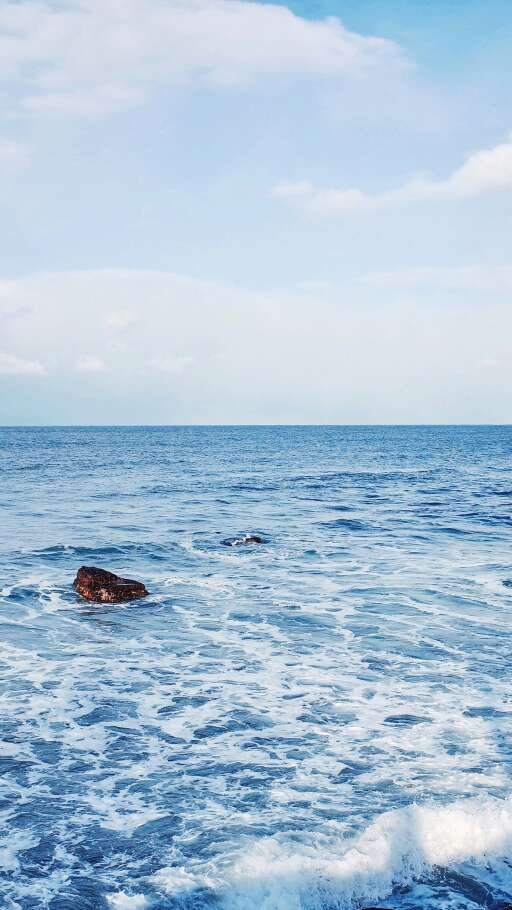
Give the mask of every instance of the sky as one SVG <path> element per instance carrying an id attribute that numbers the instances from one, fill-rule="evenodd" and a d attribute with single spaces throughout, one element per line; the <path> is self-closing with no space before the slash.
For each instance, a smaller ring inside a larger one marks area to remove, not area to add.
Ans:
<path id="1" fill-rule="evenodd" d="M 391 423 L 512 423 L 512 8 L 509 0 L 293 0 L 288 3 L 238 0 L 0 0 L 0 424 Z"/>

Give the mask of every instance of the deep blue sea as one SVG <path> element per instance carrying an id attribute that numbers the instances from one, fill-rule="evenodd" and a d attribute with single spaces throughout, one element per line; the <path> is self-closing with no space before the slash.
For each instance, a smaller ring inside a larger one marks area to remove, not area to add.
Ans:
<path id="1" fill-rule="evenodd" d="M 377 906 L 405 910 L 500 909 L 512 901 L 512 427 L 0 428 L 0 869 L 0 907 L 4 910 L 340 910 Z M 144 581 L 151 596 L 124 606 L 92 605 L 77 597 L 71 583 L 81 564 L 98 566 Z M 225 545 L 248 532 L 262 536 L 261 545 Z"/>

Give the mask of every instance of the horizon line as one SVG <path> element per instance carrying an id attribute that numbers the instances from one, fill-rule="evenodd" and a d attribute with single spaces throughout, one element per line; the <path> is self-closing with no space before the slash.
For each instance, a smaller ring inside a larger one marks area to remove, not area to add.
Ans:
<path id="1" fill-rule="evenodd" d="M 448 421 L 439 423 L 425 422 L 400 422 L 312 423 L 268 423 L 264 422 L 254 423 L 127 423 L 111 424 L 107 423 L 97 424 L 82 423 L 14 424 L 0 424 L 0 429 L 199 429 L 268 428 L 420 428 L 462 427 L 485 428 L 495 427 L 499 428 L 512 427 L 512 422 L 452 422 Z"/>

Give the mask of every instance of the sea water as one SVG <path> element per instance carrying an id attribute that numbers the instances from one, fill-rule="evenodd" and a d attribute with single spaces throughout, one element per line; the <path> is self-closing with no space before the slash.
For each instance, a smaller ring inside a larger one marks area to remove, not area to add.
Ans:
<path id="1" fill-rule="evenodd" d="M 0 740 L 0 906 L 9 910 L 183 910 L 333 910 L 377 906 L 408 910 L 505 907 L 512 898 L 512 427 L 301 427 L 211 428 L 134 428 L 0 429 Z M 148 598 L 125 605 L 93 605 L 78 598 L 71 583 L 80 564 L 102 567 L 143 581 L 151 592 Z M 262 537 L 262 544 L 235 543 L 251 532 Z"/>

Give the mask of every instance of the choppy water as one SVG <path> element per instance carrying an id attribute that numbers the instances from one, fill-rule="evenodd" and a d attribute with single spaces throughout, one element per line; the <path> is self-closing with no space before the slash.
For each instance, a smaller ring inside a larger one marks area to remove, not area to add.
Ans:
<path id="1" fill-rule="evenodd" d="M 512 898 L 512 428 L 262 428 L 0 429 L 0 684 L 1 690 L 0 765 L 0 906 L 13 910 L 137 910 L 148 907 L 158 910 L 338 910 L 375 905 L 411 910 L 505 907 Z M 153 594 L 131 605 L 94 607 L 78 599 L 70 584 L 80 564 L 97 565 L 144 581 Z M 255 531 L 266 541 L 258 547 L 225 547 L 224 539 Z"/>

